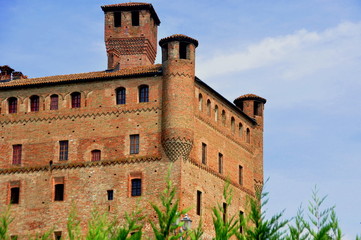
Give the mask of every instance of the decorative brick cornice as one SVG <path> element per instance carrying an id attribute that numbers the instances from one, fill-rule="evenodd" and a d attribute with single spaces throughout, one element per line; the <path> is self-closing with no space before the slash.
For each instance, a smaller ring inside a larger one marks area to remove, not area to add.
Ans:
<path id="1" fill-rule="evenodd" d="M 252 148 L 248 146 L 235 139 L 235 137 L 229 134 L 225 133 L 222 131 L 217 127 L 210 123 L 212 122 L 208 121 L 200 115 L 199 114 L 195 114 L 196 118 L 200 120 L 206 124 L 211 128 L 218 132 L 220 134 L 224 136 L 230 140 L 244 149 L 248 152 L 251 153 L 253 153 Z"/>
<path id="2" fill-rule="evenodd" d="M 197 161 L 191 158 L 189 158 L 189 162 L 195 166 L 202 169 L 211 174 L 223 180 L 223 181 L 227 181 L 232 185 L 235 187 L 239 188 L 239 189 L 253 197 L 255 197 L 255 193 L 241 185 L 236 182 L 231 180 L 225 176 L 220 174 L 219 173 L 208 166 L 200 163 Z"/>
<path id="3" fill-rule="evenodd" d="M 25 167 L 20 167 L 5 169 L 0 169 L 0 175 L 15 174 L 22 173 L 26 173 L 46 171 L 50 171 L 66 169 L 87 168 L 93 167 L 104 166 L 122 165 L 127 164 L 132 164 L 146 162 L 154 162 L 162 160 L 160 156 L 144 156 L 146 157 L 134 158 L 129 158 L 114 160 L 106 160 L 91 162 L 78 162 L 62 163 L 50 165 L 41 166 Z"/>
<path id="4" fill-rule="evenodd" d="M 162 74 L 167 77 L 167 76 L 178 77 L 184 77 L 193 78 L 195 77 L 189 74 L 186 74 L 182 72 L 183 73 L 176 72 L 172 72 L 170 73 Z"/>
<path id="5" fill-rule="evenodd" d="M 31 117 L 26 119 L 12 120 L 0 121 L 0 124 L 4 125 L 5 124 L 20 124 L 32 122 L 36 122 L 49 121 L 73 119 L 82 118 L 91 118 L 95 117 L 108 116 L 115 115 L 132 113 L 147 112 L 162 110 L 158 107 L 151 107 L 153 108 L 148 108 L 128 109 L 122 110 L 118 109 L 111 111 L 96 112 L 79 114 L 75 114 L 63 115 L 51 117 Z"/>

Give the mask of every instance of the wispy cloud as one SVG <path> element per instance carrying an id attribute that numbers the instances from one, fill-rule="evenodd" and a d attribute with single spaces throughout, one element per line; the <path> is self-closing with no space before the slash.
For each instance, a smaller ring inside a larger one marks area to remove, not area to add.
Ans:
<path id="1" fill-rule="evenodd" d="M 334 27 L 321 32 L 311 32 L 303 29 L 289 35 L 263 39 L 262 41 L 251 45 L 244 49 L 238 52 L 230 52 L 212 56 L 207 60 L 201 62 L 198 67 L 198 74 L 203 77 L 207 78 L 219 75 L 245 71 L 275 65 L 281 63 L 289 67 L 282 74 L 283 78 L 288 79 L 296 79 L 322 68 L 326 68 L 334 66 L 342 61 L 361 56 L 361 23 L 344 22 Z"/>

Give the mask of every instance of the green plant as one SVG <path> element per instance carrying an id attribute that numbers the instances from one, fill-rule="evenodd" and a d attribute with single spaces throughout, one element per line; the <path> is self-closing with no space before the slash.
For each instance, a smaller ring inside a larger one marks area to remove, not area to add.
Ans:
<path id="1" fill-rule="evenodd" d="M 80 222 L 80 221 L 77 216 L 75 203 L 73 201 L 72 208 L 69 214 L 67 223 L 68 239 L 71 240 L 76 240 L 81 239 Z"/>
<path id="2" fill-rule="evenodd" d="M 10 239 L 10 236 L 8 234 L 8 229 L 10 224 L 13 220 L 10 216 L 10 207 L 8 207 L 0 216 L 0 240 L 6 240 Z"/>
<path id="3" fill-rule="evenodd" d="M 190 232 L 189 236 L 190 240 L 197 240 L 201 239 L 202 236 L 204 232 L 203 231 L 202 222 L 202 218 L 199 222 L 199 223 L 196 229 L 190 231 Z"/>
<path id="4" fill-rule="evenodd" d="M 128 213 L 125 213 L 126 224 L 125 225 L 116 227 L 116 228 L 113 235 L 110 239 L 115 240 L 140 240 L 142 237 L 142 231 L 143 225 L 139 223 L 145 218 L 141 215 L 141 211 L 140 210 L 136 210 L 135 212 L 134 210 L 130 216 Z"/>
<path id="5" fill-rule="evenodd" d="M 156 213 L 158 218 L 158 225 L 152 221 L 150 221 L 153 231 L 156 240 L 173 240 L 178 239 L 183 236 L 184 232 L 180 232 L 179 229 L 183 226 L 183 222 L 178 221 L 182 215 L 188 212 L 188 209 L 184 210 L 178 211 L 179 205 L 179 199 L 175 199 L 176 191 L 170 179 L 170 174 L 171 168 L 170 168 L 167 175 L 166 182 L 166 187 L 160 196 L 161 206 L 157 206 L 156 204 L 152 203 L 150 204 Z"/>
<path id="6" fill-rule="evenodd" d="M 236 215 L 230 216 L 228 218 L 226 209 L 218 203 L 216 207 L 212 208 L 212 216 L 215 233 L 215 237 L 212 239 L 217 240 L 224 240 L 229 239 L 234 235 L 236 234 L 239 228 L 239 225 L 237 220 Z M 230 183 L 226 182 L 223 192 L 223 196 L 226 202 L 226 207 L 230 206 L 232 202 L 232 190 L 230 187 Z"/>
<path id="7" fill-rule="evenodd" d="M 256 198 L 248 198 L 248 207 L 247 216 L 243 218 L 240 218 L 240 222 L 243 229 L 243 234 L 237 234 L 237 239 L 248 240 L 275 240 L 284 239 L 285 232 L 283 229 L 287 224 L 289 220 L 281 220 L 284 211 L 274 215 L 269 219 L 266 218 L 266 212 L 264 208 L 268 202 L 268 192 L 256 192 Z"/>

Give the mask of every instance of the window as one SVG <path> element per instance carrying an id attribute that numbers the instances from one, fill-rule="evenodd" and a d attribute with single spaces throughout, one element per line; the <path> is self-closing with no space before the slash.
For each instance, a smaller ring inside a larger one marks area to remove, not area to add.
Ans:
<path id="1" fill-rule="evenodd" d="M 20 194 L 20 181 L 11 181 L 10 184 L 10 204 L 19 204 Z"/>
<path id="2" fill-rule="evenodd" d="M 239 133 L 239 137 L 242 137 L 243 135 L 243 127 L 242 123 L 239 123 L 239 131 L 238 129 Z"/>
<path id="3" fill-rule="evenodd" d="M 130 154 L 138 154 L 139 152 L 139 134 L 133 134 L 135 135 L 130 135 Z"/>
<path id="4" fill-rule="evenodd" d="M 223 172 L 223 155 L 224 154 L 220 153 L 218 155 L 218 170 L 221 175 Z"/>
<path id="5" fill-rule="evenodd" d="M 54 94 L 50 96 L 50 110 L 58 110 L 58 103 L 59 99 L 58 95 Z"/>
<path id="6" fill-rule="evenodd" d="M 162 61 L 164 61 L 168 60 L 168 44 L 166 44 L 162 46 L 162 59 L 163 57 Z"/>
<path id="7" fill-rule="evenodd" d="M 64 199 L 64 177 L 54 177 L 54 201 L 63 201 Z"/>
<path id="8" fill-rule="evenodd" d="M 249 143 L 250 143 L 250 130 L 251 129 L 247 128 L 246 133 L 246 142 Z"/>
<path id="9" fill-rule="evenodd" d="M 13 145 L 13 159 L 12 164 L 15 165 L 20 165 L 21 163 L 22 149 L 22 145 L 18 144 L 19 145 Z"/>
<path id="10" fill-rule="evenodd" d="M 223 221 L 226 222 L 227 216 L 227 203 L 223 203 Z"/>
<path id="11" fill-rule="evenodd" d="M 71 94 L 71 104 L 72 108 L 80 108 L 81 106 L 81 94 L 79 92 L 75 92 Z"/>
<path id="12" fill-rule="evenodd" d="M 67 140 L 63 140 L 65 141 L 59 141 L 60 150 L 59 155 L 59 159 L 60 161 L 64 161 L 68 160 L 68 145 L 69 145 Z"/>
<path id="13" fill-rule="evenodd" d="M 146 85 L 141 85 L 139 88 L 139 102 L 149 102 L 149 87 Z"/>
<path id="14" fill-rule="evenodd" d="M 131 12 L 132 22 L 132 26 L 139 26 L 139 19 L 140 21 L 139 16 L 139 11 L 133 11 Z"/>
<path id="15" fill-rule="evenodd" d="M 116 103 L 117 105 L 121 104 L 125 104 L 126 102 L 126 89 L 122 87 L 120 89 L 119 87 L 116 91 Z"/>
<path id="16" fill-rule="evenodd" d="M 235 120 L 233 116 L 231 119 L 231 130 L 234 134 L 235 130 Z"/>
<path id="17" fill-rule="evenodd" d="M 226 114 L 224 110 L 222 110 L 222 123 L 224 127 L 226 124 Z"/>
<path id="18" fill-rule="evenodd" d="M 179 58 L 182 59 L 189 59 L 188 55 L 187 57 L 188 53 L 187 55 L 188 46 L 189 44 L 184 42 L 180 42 L 179 45 Z"/>
<path id="19" fill-rule="evenodd" d="M 110 201 L 114 199 L 114 191 L 112 190 L 107 190 L 107 197 L 108 201 Z"/>
<path id="20" fill-rule="evenodd" d="M 239 165 L 239 184 L 242 185 L 243 185 L 243 167 Z"/>
<path id="21" fill-rule="evenodd" d="M 31 96 L 30 99 L 30 110 L 31 112 L 35 112 L 39 111 L 39 96 L 33 95 L 35 96 Z"/>
<path id="22" fill-rule="evenodd" d="M 262 116 L 262 104 L 260 102 L 256 102 L 255 100 L 254 105 L 254 115 L 261 116 Z"/>
<path id="23" fill-rule="evenodd" d="M 239 217 L 240 221 L 243 221 L 244 217 L 244 212 L 242 211 L 239 212 Z M 239 232 L 242 233 L 243 233 L 243 228 L 241 224 L 240 227 Z"/>
<path id="24" fill-rule="evenodd" d="M 208 116 L 211 116 L 211 102 L 208 98 L 207 103 L 207 112 Z"/>
<path id="25" fill-rule="evenodd" d="M 199 111 L 202 111 L 203 109 L 203 99 L 202 94 L 199 94 L 199 100 L 198 98 L 199 107 Z"/>
<path id="26" fill-rule="evenodd" d="M 218 119 L 218 107 L 219 106 L 215 105 L 215 110 L 214 108 L 215 116 L 215 120 L 217 123 Z"/>
<path id="27" fill-rule="evenodd" d="M 114 27 L 121 27 L 121 12 L 114 12 Z"/>
<path id="28" fill-rule="evenodd" d="M 54 234 L 54 239 L 57 240 L 61 240 L 62 234 L 62 232 L 60 231 L 55 231 Z"/>
<path id="29" fill-rule="evenodd" d="M 207 145 L 204 143 L 202 143 L 202 163 L 205 164 L 207 163 Z"/>
<path id="30" fill-rule="evenodd" d="M 100 161 L 101 159 L 101 151 L 99 150 L 92 150 L 91 153 L 91 161 Z"/>
<path id="31" fill-rule="evenodd" d="M 132 179 L 131 182 L 131 196 L 141 196 L 141 183 L 142 185 L 141 179 Z"/>
<path id="32" fill-rule="evenodd" d="M 18 98 L 12 97 L 8 99 L 8 104 L 9 110 L 8 108 L 9 113 L 17 113 L 17 99 Z"/>
<path id="33" fill-rule="evenodd" d="M 197 200 L 196 207 L 197 205 L 196 211 L 197 215 L 201 215 L 201 209 L 202 197 L 202 193 L 201 191 L 197 191 Z"/>

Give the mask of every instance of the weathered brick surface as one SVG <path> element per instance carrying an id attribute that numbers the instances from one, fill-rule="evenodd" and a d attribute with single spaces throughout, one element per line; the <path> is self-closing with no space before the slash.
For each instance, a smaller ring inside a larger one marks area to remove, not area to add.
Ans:
<path id="1" fill-rule="evenodd" d="M 228 213 L 237 214 L 241 211 L 246 211 L 246 197 L 254 197 L 256 187 L 263 184 L 263 116 L 255 116 L 252 111 L 253 107 L 253 100 L 247 100 L 244 105 L 246 114 L 195 77 L 195 56 L 196 40 L 180 35 L 174 35 L 161 41 L 163 54 L 162 69 L 153 76 L 145 73 L 134 77 L 127 76 L 114 78 L 109 74 L 109 78 L 83 80 L 70 83 L 66 81 L 58 81 L 52 84 L 12 86 L 0 84 L 0 102 L 2 111 L 0 118 L 0 208 L 6 207 L 10 200 L 10 181 L 20 181 L 20 204 L 12 204 L 12 214 L 15 218 L 10 227 L 10 232 L 23 238 L 36 232 L 51 229 L 65 233 L 67 217 L 73 203 L 82 221 L 82 231 L 85 233 L 92 209 L 96 208 L 101 211 L 107 211 L 121 220 L 125 211 L 130 211 L 138 205 L 150 219 L 155 219 L 155 214 L 151 209 L 150 202 L 159 203 L 159 195 L 165 187 L 165 177 L 170 165 L 173 165 L 171 179 L 177 189 L 177 196 L 180 200 L 181 207 L 193 207 L 189 213 L 195 227 L 202 216 L 206 239 L 210 238 L 213 233 L 211 208 L 224 202 L 222 194 L 226 179 L 230 181 L 234 196 L 232 206 L 228 207 Z M 116 30 L 116 34 L 118 38 L 129 32 L 132 37 L 140 37 L 145 32 L 149 33 L 150 42 L 156 42 L 156 27 L 148 23 L 142 26 L 142 32 L 132 28 Z M 130 197 L 130 183 L 133 176 L 142 177 L 142 197 Z M 65 189 L 63 201 L 54 201 L 54 183 L 56 177 L 63 177 Z M 69 160 L 59 161 L 59 141 L 69 140 Z M 20 165 L 12 165 L 12 145 L 22 144 L 22 156 Z M 130 136 L 138 133 L 140 137 L 140 150 L 138 154 L 130 154 Z M 139 103 L 138 87 L 145 84 L 149 86 L 149 102 Z M 119 86 L 126 88 L 126 104 L 116 105 L 116 90 Z M 30 98 L 33 94 L 40 97 L 40 112 L 30 112 Z M 8 114 L 8 101 L 9 97 L 16 97 L 18 101 L 18 113 Z M 72 92 L 79 92 L 81 96 L 81 108 L 71 108 L 71 96 Z M 115 30 L 108 30 L 112 19 L 112 12 L 107 12 L 105 17 L 106 41 Z M 50 98 L 52 94 L 59 94 L 59 110 L 50 110 Z M 201 216 L 196 215 L 197 191 L 202 191 Z M 101 162 L 91 162 L 91 150 L 101 150 Z M 137 55 L 129 55 L 130 66 L 142 66 Z M 186 58 L 180 60 L 180 42 L 187 44 Z M 207 164 L 202 163 L 202 143 L 207 144 Z M 223 154 L 223 172 L 219 172 L 218 154 Z M 114 200 L 107 201 L 107 190 L 114 190 Z M 151 234 L 150 224 L 145 224 L 146 236 Z M 239 181 L 239 165 L 243 168 L 241 185 Z M 151 17 L 146 10 L 142 17 Z M 124 15 L 127 22 L 130 13 Z"/>

